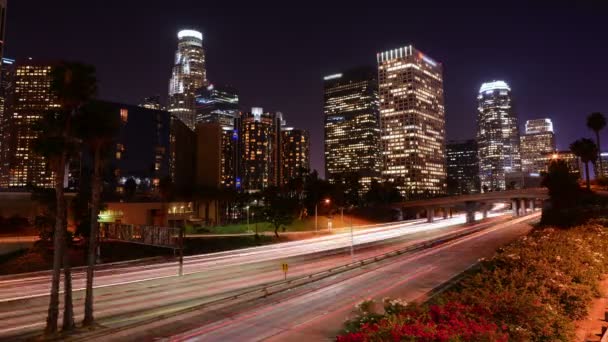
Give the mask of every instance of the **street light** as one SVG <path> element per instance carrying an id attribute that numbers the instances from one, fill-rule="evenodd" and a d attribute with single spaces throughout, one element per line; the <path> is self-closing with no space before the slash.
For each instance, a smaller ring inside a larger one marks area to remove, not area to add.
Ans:
<path id="1" fill-rule="evenodd" d="M 247 230 L 249 233 L 250 229 L 250 223 L 249 216 L 250 210 L 249 212 L 250 206 L 248 205 L 246 206 L 247 214 Z"/>
<path id="2" fill-rule="evenodd" d="M 318 203 L 319 202 L 315 203 L 315 232 L 318 232 Z M 325 198 L 323 202 L 327 205 L 331 202 L 329 198 Z"/>
<path id="3" fill-rule="evenodd" d="M 351 244 L 350 249 L 351 259 L 354 259 L 354 242 L 353 223 L 353 216 L 351 212 L 350 221 L 350 226 L 351 240 Z"/>

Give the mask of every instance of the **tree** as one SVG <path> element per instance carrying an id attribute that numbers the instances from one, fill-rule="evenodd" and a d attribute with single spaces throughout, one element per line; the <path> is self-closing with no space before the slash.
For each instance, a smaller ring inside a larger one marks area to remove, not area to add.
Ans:
<path id="1" fill-rule="evenodd" d="M 607 125 L 606 119 L 603 114 L 598 112 L 595 112 L 590 114 L 587 118 L 587 127 L 594 131 L 596 135 L 597 153 L 597 160 L 599 163 L 599 175 L 603 176 L 604 175 L 603 171 L 603 167 L 600 156 L 601 151 L 600 138 L 600 131 Z"/>
<path id="2" fill-rule="evenodd" d="M 295 220 L 297 209 L 297 201 L 292 198 L 281 196 L 276 190 L 271 188 L 265 191 L 265 201 L 267 205 L 264 210 L 265 217 L 273 226 L 275 235 L 278 239 L 279 235 L 278 232 L 280 228 L 290 225 Z"/>
<path id="3" fill-rule="evenodd" d="M 98 221 L 98 217 L 100 205 L 100 196 L 102 189 L 102 170 L 104 162 L 103 157 L 108 155 L 107 151 L 112 146 L 120 127 L 120 121 L 118 115 L 113 115 L 110 107 L 99 102 L 93 102 L 83 107 L 80 113 L 75 118 L 75 124 L 77 135 L 89 150 L 93 158 L 93 175 L 91 185 L 91 193 L 90 230 L 88 236 L 87 269 L 87 275 L 85 301 L 85 313 L 83 324 L 86 326 L 94 324 L 93 307 L 93 282 L 97 245 L 97 239 L 99 226 Z M 134 183 L 133 179 L 128 179 Z"/>
<path id="4" fill-rule="evenodd" d="M 586 138 L 582 138 L 573 142 L 570 146 L 570 150 L 585 164 L 586 184 L 587 190 L 590 190 L 589 162 L 592 162 L 596 160 L 598 149 L 595 143 L 591 140 Z"/>
<path id="5" fill-rule="evenodd" d="M 59 305 L 59 287 L 61 268 L 63 263 L 64 277 L 64 301 L 63 330 L 70 330 L 74 328 L 71 280 L 71 272 L 68 255 L 65 251 L 66 222 L 65 213 L 64 179 L 66 166 L 71 156 L 78 147 L 78 142 L 73 135 L 72 119 L 80 110 L 83 105 L 90 101 L 97 89 L 94 67 L 78 63 L 65 62 L 54 67 L 51 73 L 51 79 L 50 90 L 60 107 L 49 111 L 38 122 L 39 135 L 34 144 L 34 150 L 46 158 L 54 176 L 54 184 L 56 200 L 56 215 L 53 242 L 54 248 L 52 282 L 47 320 L 45 332 L 49 334 L 57 333 L 57 324 Z"/>
<path id="6" fill-rule="evenodd" d="M 548 167 L 548 172 L 543 177 L 541 185 L 548 189 L 552 205 L 552 209 L 559 210 L 572 206 L 576 204 L 579 187 L 576 175 L 572 173 L 567 163 L 563 160 L 552 160 Z"/>
<path id="7" fill-rule="evenodd" d="M 388 181 L 381 183 L 376 180 L 373 180 L 370 186 L 370 189 L 365 195 L 366 202 L 375 204 L 380 205 L 389 205 L 387 204 L 398 202 L 404 200 L 399 190 L 394 183 Z"/>

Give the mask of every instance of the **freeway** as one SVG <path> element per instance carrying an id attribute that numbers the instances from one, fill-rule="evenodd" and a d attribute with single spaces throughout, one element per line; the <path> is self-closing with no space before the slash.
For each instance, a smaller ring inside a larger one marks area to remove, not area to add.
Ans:
<path id="1" fill-rule="evenodd" d="M 401 298 L 410 301 L 424 298 L 428 292 L 453 278 L 473 265 L 481 258 L 491 256 L 497 248 L 528 232 L 531 228 L 528 222 L 539 218 L 540 213 L 535 213 L 526 217 L 495 224 L 490 228 L 447 243 L 378 263 L 368 265 L 347 274 L 342 274 L 274 296 L 248 303 L 241 303 L 213 310 L 201 310 L 180 316 L 178 320 L 170 318 L 98 338 L 92 341 L 110 340 L 114 341 L 143 340 L 194 341 L 331 341 L 356 304 L 363 300 L 372 298 L 379 301 L 386 297 Z"/>
<path id="2" fill-rule="evenodd" d="M 115 267 L 104 267 L 96 272 L 96 316 L 101 324 L 110 328 L 136 322 L 142 319 L 163 315 L 210 302 L 234 293 L 282 280 L 283 274 L 279 268 L 282 263 L 289 263 L 289 279 L 338 266 L 353 261 L 348 250 L 352 239 L 355 245 L 355 260 L 377 255 L 423 241 L 432 240 L 445 235 L 468 230 L 473 227 L 461 225 L 465 219 L 463 215 L 429 224 L 418 220 L 392 224 L 353 233 L 343 233 L 306 240 L 218 253 L 188 257 L 184 263 L 184 276 L 177 277 L 177 263 L 159 263 L 147 265 L 136 265 L 122 264 Z M 19 337 L 31 337 L 43 328 L 48 303 L 49 275 L 47 271 L 31 274 L 0 277 L 0 339 L 13 340 Z M 76 269 L 74 276 L 74 301 L 76 318 L 80 320 L 82 316 L 84 278 L 83 269 Z M 495 212 L 494 223 L 503 222 L 507 218 Z"/>

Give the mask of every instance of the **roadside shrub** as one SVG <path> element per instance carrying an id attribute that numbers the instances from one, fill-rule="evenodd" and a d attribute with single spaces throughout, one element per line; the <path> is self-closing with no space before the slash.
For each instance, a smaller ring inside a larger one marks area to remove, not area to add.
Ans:
<path id="1" fill-rule="evenodd" d="M 348 333 L 338 337 L 338 341 L 501 341 L 569 341 L 573 339 L 574 326 L 572 322 L 586 316 L 589 302 L 599 294 L 598 284 L 601 276 L 608 273 L 608 219 L 598 219 L 567 230 L 551 228 L 538 229 L 501 249 L 490 259 L 481 261 L 477 270 L 428 303 L 419 306 L 409 305 L 393 310 L 385 310 L 381 316 L 373 316 L 373 320 L 360 321 L 356 319 L 350 321 Z"/>
<path id="2" fill-rule="evenodd" d="M 398 314 L 389 314 L 376 322 L 362 324 L 358 331 L 341 335 L 336 340 L 341 342 L 372 341 L 507 341 L 508 337 L 496 324 L 489 322 L 484 316 L 488 313 L 476 307 L 466 305 L 456 302 L 450 302 L 443 305 L 432 305 L 427 308 L 415 305 L 410 305 L 399 310 Z"/>

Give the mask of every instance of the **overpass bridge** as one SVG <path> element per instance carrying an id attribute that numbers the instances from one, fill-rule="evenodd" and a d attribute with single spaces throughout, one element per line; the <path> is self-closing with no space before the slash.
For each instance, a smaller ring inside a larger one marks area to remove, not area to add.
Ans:
<path id="1" fill-rule="evenodd" d="M 422 212 L 425 212 L 428 222 L 433 222 L 438 210 L 442 212 L 443 218 L 451 217 L 453 208 L 463 208 L 467 215 L 467 223 L 473 223 L 475 220 L 475 214 L 478 210 L 483 213 L 485 219 L 488 211 L 493 203 L 510 203 L 514 216 L 522 216 L 526 214 L 528 210 L 534 211 L 538 203 L 542 209 L 542 202 L 550 197 L 546 188 L 529 188 L 524 189 L 490 192 L 485 193 L 442 197 L 396 203 L 392 205 L 395 209 L 406 210 L 414 210 L 418 218 Z"/>

